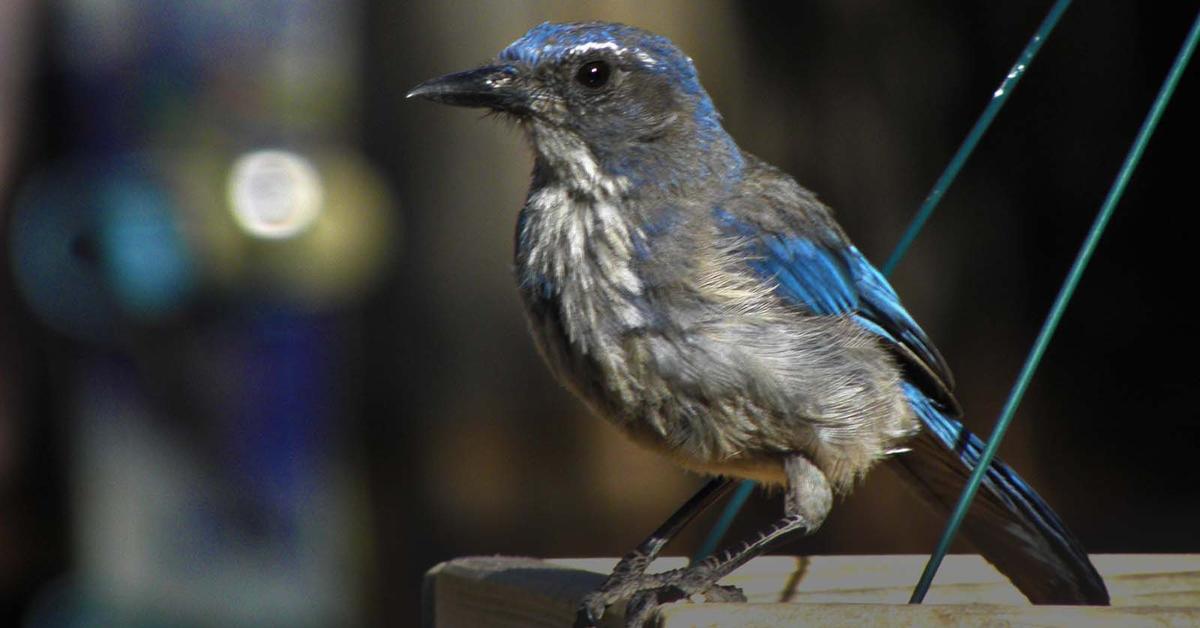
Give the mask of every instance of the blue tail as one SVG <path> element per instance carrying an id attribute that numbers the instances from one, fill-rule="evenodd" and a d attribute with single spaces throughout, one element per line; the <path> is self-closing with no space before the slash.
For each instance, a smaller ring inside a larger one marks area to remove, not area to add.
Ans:
<path id="1" fill-rule="evenodd" d="M 1050 507 L 1007 465 L 995 458 L 991 464 L 961 529 L 972 544 L 1035 604 L 1077 604 L 1108 605 L 1109 597 L 1105 585 L 1080 544 Z M 904 383 L 904 392 L 924 428 L 908 445 L 913 451 L 891 458 L 891 468 L 912 485 L 935 507 L 948 515 L 952 510 L 966 482 L 982 455 L 985 444 L 955 420 L 947 416 L 915 386 Z"/>

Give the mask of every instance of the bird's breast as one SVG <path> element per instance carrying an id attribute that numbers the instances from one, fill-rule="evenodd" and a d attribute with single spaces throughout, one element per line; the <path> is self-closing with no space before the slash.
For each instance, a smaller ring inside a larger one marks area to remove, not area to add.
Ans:
<path id="1" fill-rule="evenodd" d="M 693 469 L 775 482 L 783 452 L 805 451 L 839 486 L 847 486 L 891 446 L 894 432 L 906 434 L 911 418 L 898 394 L 896 369 L 879 347 L 862 339 L 863 332 L 840 317 L 805 317 L 778 304 L 769 291 L 770 285 L 716 256 L 720 246 L 685 245 L 674 239 L 652 258 L 640 257 L 635 243 L 647 235 L 627 219 L 631 208 L 612 198 L 583 196 L 568 187 L 548 186 L 532 191 L 519 221 L 516 270 L 536 344 L 558 378 L 600 413 L 638 441 Z M 659 254 L 686 256 L 672 262 Z"/>
<path id="2" fill-rule="evenodd" d="M 563 185 L 541 187 L 531 193 L 520 218 L 516 259 L 518 279 L 528 298 L 540 300 L 543 308 L 554 308 L 570 341 L 584 352 L 601 352 L 609 336 L 646 324 L 644 308 L 640 307 L 645 288 L 634 267 L 633 227 L 623 218 L 618 200 L 607 196 L 591 197 Z"/>

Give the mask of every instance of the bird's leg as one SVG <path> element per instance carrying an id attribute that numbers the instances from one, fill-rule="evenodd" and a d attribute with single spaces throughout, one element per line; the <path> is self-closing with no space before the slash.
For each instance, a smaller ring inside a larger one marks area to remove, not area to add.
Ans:
<path id="1" fill-rule="evenodd" d="M 642 626 L 657 605 L 680 600 L 699 594 L 707 601 L 746 601 L 737 588 L 715 586 L 719 580 L 791 533 L 802 530 L 807 534 L 816 530 L 824 520 L 832 505 L 832 491 L 824 474 L 806 458 L 794 454 L 784 462 L 789 484 L 785 499 L 785 516 L 752 540 L 686 568 L 641 577 L 642 588 L 631 598 L 626 610 L 627 626 Z"/>
<path id="2" fill-rule="evenodd" d="M 626 597 L 644 587 L 641 581 L 647 568 L 669 541 L 675 537 L 689 522 L 727 492 L 734 485 L 730 478 L 718 477 L 710 480 L 679 508 L 658 528 L 631 552 L 621 559 L 611 574 L 600 588 L 584 597 L 579 604 L 576 626 L 592 626 L 597 624 L 609 604 Z"/>

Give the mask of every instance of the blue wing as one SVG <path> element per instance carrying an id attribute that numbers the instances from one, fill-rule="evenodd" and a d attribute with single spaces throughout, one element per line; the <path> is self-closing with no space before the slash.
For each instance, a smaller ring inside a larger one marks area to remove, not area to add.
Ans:
<path id="1" fill-rule="evenodd" d="M 951 392 L 950 373 L 939 353 L 902 305 L 887 281 L 843 235 L 821 205 L 809 197 L 760 198 L 765 203 L 752 206 L 739 216 L 718 209 L 717 217 L 722 229 L 746 242 L 748 264 L 758 276 L 776 281 L 776 293 L 786 301 L 813 315 L 848 315 L 864 329 L 878 336 L 905 368 L 906 381 L 901 384 L 903 395 L 925 428 L 907 444 L 911 452 L 890 459 L 892 467 L 944 514 L 949 514 L 965 482 L 979 461 L 985 445 L 953 418 L 960 412 Z M 1090 562 L 1085 551 L 1049 506 L 1014 472 L 999 460 L 993 460 L 964 522 L 964 533 L 1032 602 L 1062 604 L 1107 604 L 1109 598 L 1103 582 Z"/>
<path id="2" fill-rule="evenodd" d="M 879 337 L 910 367 L 917 369 L 929 395 L 950 407 L 958 407 L 949 391 L 953 384 L 948 366 L 927 336 L 902 306 L 898 296 L 880 272 L 851 244 L 838 232 L 831 229 L 810 234 L 769 232 L 749 221 L 741 220 L 719 209 L 717 215 L 724 228 L 746 239 L 751 247 L 749 265 L 758 275 L 777 281 L 777 292 L 781 297 L 808 312 L 819 315 L 851 315 L 857 324 Z"/>

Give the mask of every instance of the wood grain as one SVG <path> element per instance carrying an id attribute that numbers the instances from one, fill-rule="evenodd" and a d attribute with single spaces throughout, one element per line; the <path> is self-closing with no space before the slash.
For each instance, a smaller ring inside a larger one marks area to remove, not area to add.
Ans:
<path id="1" fill-rule="evenodd" d="M 923 555 L 784 557 L 774 556 L 756 558 L 721 582 L 742 587 L 750 602 L 742 605 L 679 603 L 660 607 L 657 624 L 669 628 L 692 626 L 730 626 L 753 627 L 808 625 L 903 626 L 1060 626 L 1064 625 L 1143 626 L 1200 625 L 1200 555 L 1096 555 L 1091 558 L 1105 580 L 1112 598 L 1113 607 L 1059 607 L 1030 605 L 1004 577 L 977 555 L 948 555 L 923 606 L 905 604 L 927 557 Z M 542 559 L 509 557 L 466 557 L 443 563 L 427 572 L 424 595 L 424 625 L 439 628 L 477 627 L 482 628 L 550 627 L 571 626 L 577 599 L 600 584 L 616 559 Z M 662 558 L 651 567 L 656 571 L 684 566 L 685 558 Z M 622 626 L 620 608 L 613 608 L 604 625 Z"/>

